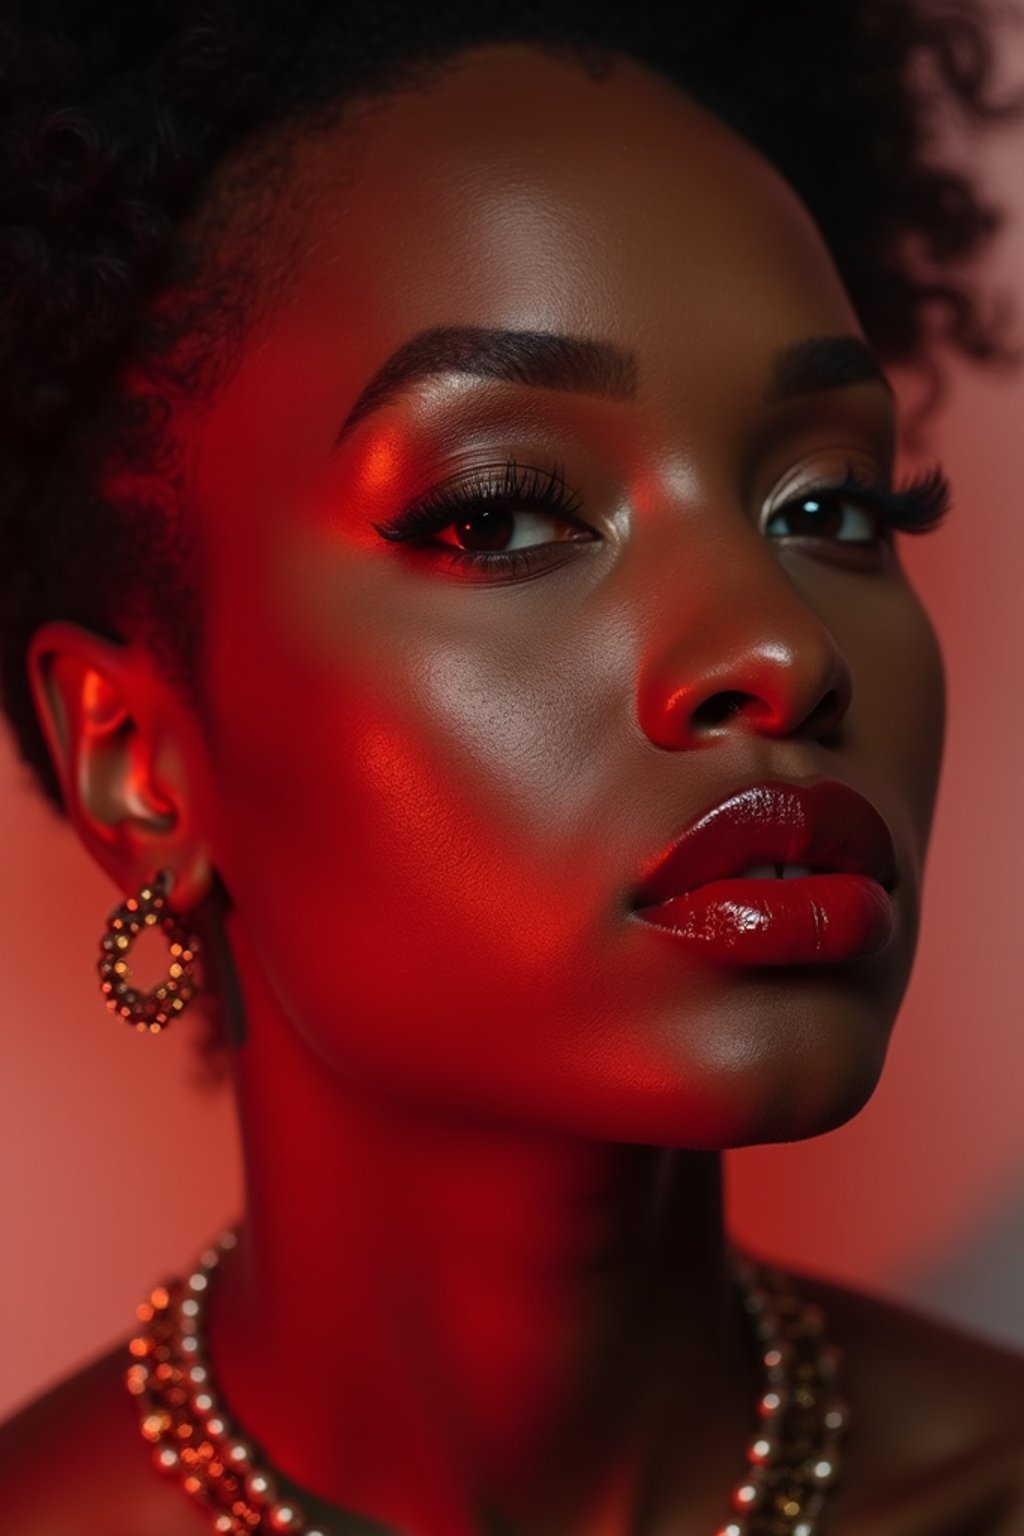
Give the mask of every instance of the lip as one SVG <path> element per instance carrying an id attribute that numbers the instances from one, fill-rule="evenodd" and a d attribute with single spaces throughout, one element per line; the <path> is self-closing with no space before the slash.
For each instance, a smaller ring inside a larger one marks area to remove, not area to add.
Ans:
<path id="1" fill-rule="evenodd" d="M 773 780 L 750 785 L 696 816 L 644 873 L 630 905 L 637 919 L 667 931 L 671 937 L 710 959 L 735 964 L 819 963 L 853 958 L 882 949 L 892 937 L 896 916 L 890 896 L 897 879 L 897 859 L 891 831 L 874 805 L 838 779 L 822 779 L 810 785 Z M 811 875 L 784 879 L 741 878 L 750 865 L 774 861 L 810 865 Z"/>
<path id="2" fill-rule="evenodd" d="M 890 892 L 895 885 L 897 866 L 893 836 L 881 815 L 868 800 L 841 781 L 831 777 L 809 785 L 773 780 L 750 785 L 697 815 L 644 874 L 632 903 L 634 909 L 655 905 L 687 893 L 708 882 L 738 876 L 750 865 L 766 862 L 803 863 L 824 871 L 861 874 L 872 878 Z"/>

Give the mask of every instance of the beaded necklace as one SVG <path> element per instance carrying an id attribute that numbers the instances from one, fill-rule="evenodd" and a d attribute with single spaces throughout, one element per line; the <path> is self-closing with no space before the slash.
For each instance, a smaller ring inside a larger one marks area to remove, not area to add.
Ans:
<path id="1" fill-rule="evenodd" d="M 133 1361 L 124 1374 L 127 1388 L 137 1401 L 142 1437 L 152 1445 L 155 1467 L 175 1480 L 209 1513 L 212 1530 L 223 1536 L 249 1536 L 288 1532 L 298 1536 L 335 1536 L 321 1525 L 309 1525 L 299 1504 L 278 1492 L 278 1476 L 224 1409 L 204 1353 L 204 1299 L 222 1254 L 237 1245 L 237 1231 L 228 1229 L 201 1254 L 189 1275 L 156 1287 L 136 1311 L 142 1327 L 128 1346 Z M 797 1297 L 783 1272 L 734 1251 L 729 1256 L 758 1347 L 762 1369 L 762 1391 L 756 1406 L 757 1426 L 746 1447 L 746 1469 L 731 1491 L 731 1513 L 715 1536 L 815 1536 L 828 1490 L 835 1484 L 849 1414 L 838 1393 L 839 1348 L 825 1341 L 822 1309 Z"/>

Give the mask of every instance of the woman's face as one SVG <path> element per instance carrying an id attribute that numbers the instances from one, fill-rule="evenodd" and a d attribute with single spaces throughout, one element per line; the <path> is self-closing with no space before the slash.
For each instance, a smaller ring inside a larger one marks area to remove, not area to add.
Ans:
<path id="1" fill-rule="evenodd" d="M 471 51 L 424 88 L 380 102 L 298 150 L 289 198 L 270 237 L 301 253 L 216 404 L 194 433 L 194 476 L 205 544 L 211 855 L 283 1010 L 323 1064 L 367 1092 L 449 1113 L 613 1139 L 708 1147 L 813 1134 L 855 1113 L 874 1087 L 916 949 L 922 869 L 942 748 L 942 666 L 933 631 L 889 544 L 869 545 L 874 517 L 852 502 L 828 530 L 798 537 L 773 509 L 852 470 L 870 482 L 886 476 L 893 451 L 893 405 L 882 381 L 803 380 L 779 398 L 780 354 L 813 338 L 859 338 L 860 328 L 823 242 L 794 192 L 749 146 L 658 77 L 624 59 L 601 81 L 576 65 L 521 46 Z M 882 952 L 840 963 L 767 967 L 711 965 L 629 911 L 640 873 L 698 812 L 757 780 L 838 777 L 873 802 L 892 829 L 898 861 L 895 936 Z M 524 355 L 497 331 L 553 333 L 600 344 Z M 383 386 L 363 392 L 398 351 Z M 501 501 L 511 481 L 525 509 Z"/>

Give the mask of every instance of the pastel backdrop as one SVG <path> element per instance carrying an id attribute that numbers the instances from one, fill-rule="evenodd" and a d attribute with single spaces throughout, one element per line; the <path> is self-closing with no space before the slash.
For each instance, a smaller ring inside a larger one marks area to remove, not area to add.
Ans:
<path id="1" fill-rule="evenodd" d="M 1009 379 L 961 369 L 934 435 L 934 447 L 953 478 L 957 505 L 942 532 L 903 543 L 907 567 L 937 625 L 946 659 L 949 693 L 948 747 L 927 871 L 922 942 L 881 1085 L 868 1106 L 848 1126 L 809 1142 L 732 1153 L 728 1158 L 731 1226 L 737 1237 L 772 1257 L 929 1309 L 959 1324 L 1024 1349 L 1024 942 L 1021 929 L 1024 847 L 1024 371 Z M 240 1159 L 229 1094 L 205 1095 L 195 1087 L 192 1033 L 186 1020 L 159 1038 L 137 1036 L 115 1020 L 100 1001 L 94 967 L 99 932 L 119 893 L 31 789 L 5 732 L 0 732 L 0 1372 L 0 1418 L 128 1335 L 139 1297 L 161 1277 L 177 1270 L 241 1207 Z M 991 277 L 1016 294 L 1024 334 L 1024 139 L 1024 128 L 976 153 L 998 192 L 1018 211 L 991 264 Z M 1024 49 L 1018 36 L 1014 73 L 1024 77 Z"/>

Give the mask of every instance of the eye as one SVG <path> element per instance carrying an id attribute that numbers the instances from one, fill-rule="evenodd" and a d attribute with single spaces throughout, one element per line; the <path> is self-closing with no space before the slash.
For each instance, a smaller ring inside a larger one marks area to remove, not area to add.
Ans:
<path id="1" fill-rule="evenodd" d="M 863 480 L 854 468 L 849 465 L 842 483 L 815 486 L 782 503 L 765 519 L 764 532 L 772 529 L 781 536 L 818 538 L 880 552 L 884 544 L 891 544 L 893 530 L 911 534 L 927 533 L 939 527 L 950 511 L 951 493 L 949 479 L 938 465 L 902 486 L 893 486 L 885 477 L 874 482 Z"/>
<path id="2" fill-rule="evenodd" d="M 877 543 L 884 534 L 884 520 L 880 510 L 867 511 L 846 491 L 825 488 L 796 497 L 773 511 L 765 521 L 764 530 L 780 536 L 825 538 L 841 542 L 865 545 Z"/>
<path id="3" fill-rule="evenodd" d="M 552 543 L 587 539 L 593 537 L 578 524 L 556 514 L 524 509 L 485 506 L 468 516 L 452 522 L 433 534 L 435 542 L 466 552 L 512 552 Z"/>
<path id="4" fill-rule="evenodd" d="M 509 460 L 472 469 L 464 478 L 440 486 L 397 514 L 390 523 L 373 525 L 378 534 L 389 543 L 405 545 L 423 559 L 444 553 L 449 570 L 502 580 L 538 572 L 564 558 L 557 548 L 571 543 L 594 542 L 598 535 L 580 518 L 580 496 L 568 487 L 559 466 L 544 470 Z"/>

